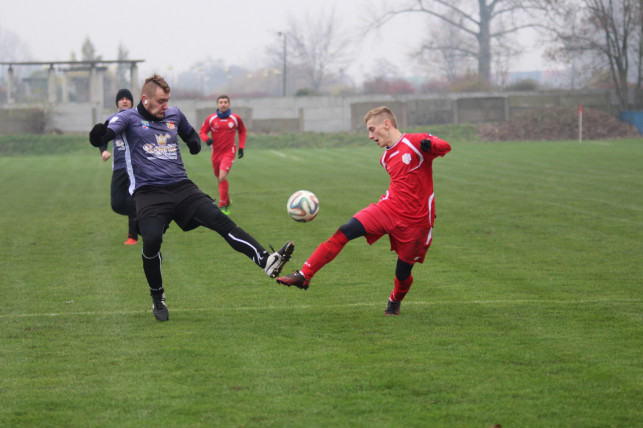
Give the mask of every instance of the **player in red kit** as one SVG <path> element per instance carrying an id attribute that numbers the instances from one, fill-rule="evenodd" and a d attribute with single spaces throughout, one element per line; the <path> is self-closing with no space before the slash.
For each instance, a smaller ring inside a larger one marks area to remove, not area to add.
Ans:
<path id="1" fill-rule="evenodd" d="M 388 190 L 376 204 L 372 204 L 358 212 L 326 241 L 319 245 L 300 270 L 276 279 L 279 284 L 305 289 L 309 287 L 311 278 L 325 265 L 334 259 L 348 242 L 363 235 L 371 245 L 384 235 L 389 235 L 391 250 L 395 251 L 398 257 L 395 272 L 394 284 L 384 315 L 399 315 L 400 305 L 413 283 L 412 269 L 415 263 L 422 263 L 432 240 L 435 211 L 432 171 L 433 160 L 448 153 L 451 149 L 450 144 L 430 134 L 406 134 L 398 130 L 396 117 L 388 107 L 379 107 L 368 112 L 364 119 L 370 139 L 386 150 L 379 161 L 391 177 L 391 181 Z"/>
<path id="2" fill-rule="evenodd" d="M 246 129 L 241 117 L 230 110 L 230 98 L 226 95 L 222 95 L 217 98 L 217 111 L 206 119 L 200 130 L 200 139 L 211 147 L 211 158 L 215 175 L 218 181 L 219 195 L 219 204 L 221 211 L 228 215 L 230 214 L 230 204 L 228 176 L 234 162 L 237 151 L 235 136 L 238 131 L 239 139 L 238 158 L 241 159 L 244 155 L 244 151 L 246 139 Z"/>

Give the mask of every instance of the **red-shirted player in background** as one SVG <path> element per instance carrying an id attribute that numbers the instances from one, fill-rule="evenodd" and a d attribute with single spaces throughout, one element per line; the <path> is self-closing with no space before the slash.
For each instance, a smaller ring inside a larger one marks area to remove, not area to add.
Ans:
<path id="1" fill-rule="evenodd" d="M 400 304 L 411 287 L 413 280 L 411 273 L 414 263 L 422 263 L 432 240 L 432 232 L 435 216 L 435 207 L 432 172 L 432 163 L 435 158 L 446 154 L 452 149 L 449 143 L 429 134 L 405 134 L 398 130 L 396 117 L 388 107 L 378 107 L 368 112 L 364 118 L 370 139 L 386 150 L 379 161 L 391 177 L 389 189 L 376 204 L 372 204 L 358 212 L 326 241 L 319 245 L 300 270 L 276 279 L 279 284 L 307 289 L 313 276 L 325 265 L 334 259 L 348 241 L 365 235 L 368 244 L 372 244 L 385 234 L 389 235 L 392 250 L 398 255 L 393 290 L 390 295 L 384 315 L 399 315 Z"/>
<path id="2" fill-rule="evenodd" d="M 230 98 L 226 95 L 222 95 L 217 98 L 217 112 L 207 117 L 200 130 L 200 137 L 206 144 L 211 146 L 211 158 L 215 175 L 218 181 L 219 195 L 220 199 L 219 204 L 221 211 L 230 216 L 230 204 L 228 175 L 234 162 L 237 151 L 235 140 L 235 135 L 238 131 L 239 137 L 238 159 L 244 157 L 244 150 L 246 138 L 246 128 L 240 116 L 231 112 L 230 107 Z"/>

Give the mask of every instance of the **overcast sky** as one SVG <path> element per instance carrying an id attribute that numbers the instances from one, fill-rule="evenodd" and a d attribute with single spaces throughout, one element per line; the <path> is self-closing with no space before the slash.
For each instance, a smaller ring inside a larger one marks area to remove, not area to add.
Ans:
<path id="1" fill-rule="evenodd" d="M 423 37 L 422 24 L 427 19 L 416 14 L 397 17 L 379 30 L 364 38 L 357 33 L 369 15 L 369 9 L 383 0 L 325 0 L 321 2 L 306 0 L 180 0 L 176 1 L 108 0 L 101 1 L 91 0 L 0 0 L 0 27 L 14 33 L 29 46 L 33 59 L 38 61 L 69 60 L 72 50 L 80 59 L 82 43 L 88 36 L 103 59 L 117 59 L 119 42 L 129 51 L 129 59 L 144 59 L 139 69 L 141 77 L 157 72 L 162 73 L 187 71 L 194 63 L 208 57 L 223 60 L 225 64 L 253 68 L 267 65 L 266 52 L 269 45 L 282 46 L 276 33 L 287 29 L 289 17 L 303 17 L 311 13 L 317 15 L 335 9 L 335 15 L 349 32 L 355 30 L 354 37 L 361 41 L 355 60 L 346 67 L 346 74 L 359 82 L 367 75 L 373 75 L 377 60 L 386 56 L 407 77 L 417 75 L 417 65 L 409 55 Z M 512 70 L 534 70 L 542 67 L 537 54 L 531 54 L 515 65 Z M 391 5 L 396 0 L 387 0 Z"/>

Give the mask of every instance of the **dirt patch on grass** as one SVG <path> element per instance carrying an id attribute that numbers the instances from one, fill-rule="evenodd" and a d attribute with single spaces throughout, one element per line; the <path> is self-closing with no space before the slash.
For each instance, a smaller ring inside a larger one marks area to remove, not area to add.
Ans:
<path id="1" fill-rule="evenodd" d="M 579 119 L 578 108 L 549 108 L 547 109 L 529 111 L 518 114 L 508 122 L 481 125 L 477 127 L 477 133 L 483 141 L 501 141 L 544 140 L 549 141 L 579 139 Z M 582 135 L 584 140 L 590 140 L 624 138 L 634 138 L 641 137 L 635 126 L 623 122 L 611 115 L 599 110 L 585 109 L 583 113 L 583 122 Z"/>

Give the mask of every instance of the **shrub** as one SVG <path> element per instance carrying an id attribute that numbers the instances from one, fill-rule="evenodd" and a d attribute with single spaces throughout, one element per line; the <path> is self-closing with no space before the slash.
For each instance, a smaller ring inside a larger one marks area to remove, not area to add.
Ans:
<path id="1" fill-rule="evenodd" d="M 579 116 L 577 108 L 550 108 L 526 111 L 518 114 L 510 120 L 502 123 L 481 125 L 477 127 L 478 134 L 483 141 L 511 141 L 534 140 L 571 140 L 578 139 Z M 583 116 L 583 139 L 589 140 L 621 138 L 633 138 L 640 137 L 638 130 L 631 124 L 622 122 L 618 118 L 599 110 L 585 109 Z"/>
<path id="2" fill-rule="evenodd" d="M 524 79 L 513 83 L 506 88 L 507 90 L 512 91 L 534 91 L 540 89 L 540 83 L 533 79 Z"/>

